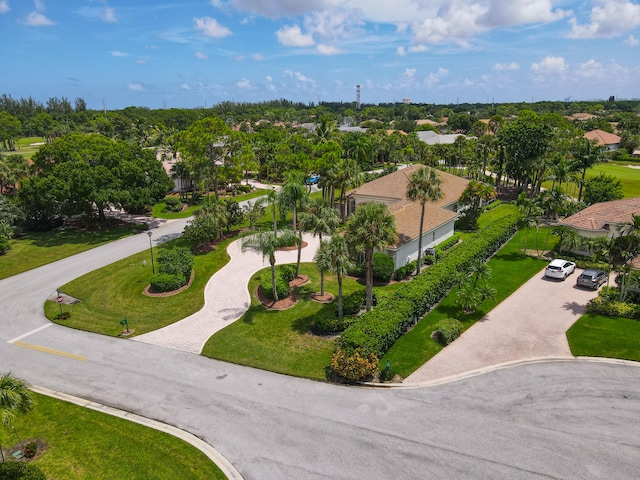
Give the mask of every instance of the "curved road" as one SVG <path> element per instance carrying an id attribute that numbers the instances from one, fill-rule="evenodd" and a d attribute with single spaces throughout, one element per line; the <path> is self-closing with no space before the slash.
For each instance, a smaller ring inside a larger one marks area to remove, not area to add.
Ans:
<path id="1" fill-rule="evenodd" d="M 573 361 L 524 365 L 434 387 L 385 390 L 345 387 L 298 379 L 215 361 L 186 352 L 78 331 L 51 324 L 42 315 L 42 303 L 61 284 L 112 261 L 148 247 L 148 238 L 139 234 L 0 282 L 0 371 L 12 371 L 29 382 L 126 410 L 180 427 L 200 437 L 217 448 L 248 479 L 383 479 L 395 477 L 404 479 L 445 478 L 468 479 L 559 478 L 636 478 L 640 465 L 640 368 L 630 365 Z M 154 239 L 179 234 L 184 223 L 175 221 L 154 230 Z M 43 347 L 48 351 L 34 350 L 32 346 Z"/>

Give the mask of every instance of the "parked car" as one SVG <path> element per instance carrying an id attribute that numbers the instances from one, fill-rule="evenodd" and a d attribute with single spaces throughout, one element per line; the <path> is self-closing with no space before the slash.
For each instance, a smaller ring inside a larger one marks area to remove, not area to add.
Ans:
<path id="1" fill-rule="evenodd" d="M 576 267 L 575 263 L 567 260 L 561 259 L 553 259 L 545 269 L 544 277 L 546 277 L 559 279 L 564 280 L 570 274 L 574 273 Z"/>
<path id="2" fill-rule="evenodd" d="M 577 280 L 576 285 L 580 287 L 593 288 L 591 289 L 597 290 L 602 284 L 606 282 L 607 278 L 607 273 L 601 270 L 591 269 L 586 269 L 583 273 L 578 276 Z"/>
<path id="3" fill-rule="evenodd" d="M 320 176 L 316 174 L 312 174 L 314 175 L 311 175 L 305 179 L 305 184 L 309 185 L 313 185 L 318 184 L 319 180 L 320 180 Z"/>

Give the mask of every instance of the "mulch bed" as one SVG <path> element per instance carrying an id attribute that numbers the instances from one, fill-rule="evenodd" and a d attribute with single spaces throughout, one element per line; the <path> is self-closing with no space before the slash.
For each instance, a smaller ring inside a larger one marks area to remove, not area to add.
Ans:
<path id="1" fill-rule="evenodd" d="M 295 288 L 309 281 L 308 275 L 300 275 L 289 283 L 292 293 L 287 297 L 276 301 L 266 296 L 259 285 L 256 289 L 256 295 L 262 304 L 269 309 L 278 310 L 284 310 L 293 306 L 297 300 L 295 293 Z"/>
<path id="2" fill-rule="evenodd" d="M 334 300 L 334 296 L 330 293 L 325 292 L 325 294 L 321 296 L 320 292 L 316 292 L 312 294 L 311 293 L 310 298 L 314 301 L 322 303 L 330 303 Z"/>
<path id="3" fill-rule="evenodd" d="M 294 245 L 292 246 L 290 246 L 280 247 L 275 250 L 282 251 L 288 251 L 297 250 L 298 248 L 298 246 Z M 308 246 L 308 242 L 304 241 L 302 243 L 302 248 L 304 248 Z"/>

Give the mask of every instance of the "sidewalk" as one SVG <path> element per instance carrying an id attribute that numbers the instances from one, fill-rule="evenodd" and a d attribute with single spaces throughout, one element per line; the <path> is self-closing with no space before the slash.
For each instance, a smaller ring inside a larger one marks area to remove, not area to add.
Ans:
<path id="1" fill-rule="evenodd" d="M 205 288 L 205 305 L 201 310 L 182 320 L 161 329 L 131 338 L 131 340 L 199 354 L 207 340 L 215 333 L 240 318 L 250 306 L 251 299 L 248 290 L 249 279 L 257 271 L 269 266 L 268 260 L 262 258 L 260 253 L 252 249 L 241 250 L 241 240 L 235 240 L 227 249 L 230 256 L 230 262 L 211 277 Z M 305 233 L 303 240 L 308 242 L 308 246 L 302 249 L 301 262 L 311 262 L 319 245 L 319 239 Z M 296 263 L 297 250 L 291 251 L 277 251 L 276 256 L 276 264 Z"/>

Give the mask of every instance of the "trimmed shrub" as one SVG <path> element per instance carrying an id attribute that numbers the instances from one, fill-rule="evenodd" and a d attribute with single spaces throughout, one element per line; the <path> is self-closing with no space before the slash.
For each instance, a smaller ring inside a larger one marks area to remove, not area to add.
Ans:
<path id="1" fill-rule="evenodd" d="M 182 277 L 167 273 L 157 273 L 151 277 L 150 284 L 153 291 L 158 292 L 168 292 L 176 290 L 182 287 L 186 283 L 182 283 Z"/>
<path id="2" fill-rule="evenodd" d="M 357 381 L 371 377 L 377 372 L 378 360 L 377 356 L 373 353 L 365 354 L 358 349 L 352 350 L 346 350 L 338 347 L 334 353 L 331 360 L 331 367 L 334 373 L 340 377 L 348 381 Z"/>
<path id="3" fill-rule="evenodd" d="M 7 236 L 3 235 L 0 235 L 0 255 L 5 254 L 10 248 L 9 240 Z"/>
<path id="4" fill-rule="evenodd" d="M 260 274 L 260 286 L 263 292 L 267 297 L 271 299 L 276 299 L 273 292 L 272 283 L 271 270 L 269 269 Z M 289 282 L 276 272 L 276 287 L 278 299 L 282 299 L 287 297 L 290 293 L 290 289 Z"/>
<path id="5" fill-rule="evenodd" d="M 362 315 L 349 327 L 344 331 L 337 343 L 337 348 L 351 352 L 358 350 L 362 356 L 367 357 L 373 354 L 377 356 L 383 355 L 407 329 L 411 326 L 447 294 L 452 287 L 456 272 L 467 270 L 472 262 L 478 259 L 485 260 L 495 253 L 514 233 L 519 215 L 515 212 L 511 215 L 503 217 L 457 245 L 443 258 L 409 282 L 402 284 L 393 295 L 380 300 L 376 308 Z M 334 358 L 332 365 L 344 358 L 350 359 L 342 355 Z"/>
<path id="6" fill-rule="evenodd" d="M 353 268 L 349 270 L 348 275 L 360 278 L 364 278 L 366 270 L 366 267 L 364 262 L 360 262 L 358 263 L 354 263 L 354 264 Z"/>
<path id="7" fill-rule="evenodd" d="M 364 307 L 366 298 L 366 291 L 357 291 L 343 298 L 343 311 L 344 315 L 355 315 L 359 313 Z M 337 310 L 336 313 L 337 316 Z"/>
<path id="8" fill-rule="evenodd" d="M 177 248 L 161 249 L 157 256 L 158 269 L 159 273 L 172 275 L 178 278 L 182 284 L 179 286 L 185 285 L 189 280 L 193 269 L 194 259 L 193 255 L 189 249 L 184 247 L 175 247 Z"/>
<path id="9" fill-rule="evenodd" d="M 165 209 L 171 212 L 181 212 L 184 206 L 179 197 L 173 196 L 169 196 L 164 199 L 165 207 Z"/>
<path id="10" fill-rule="evenodd" d="M 15 461 L 11 460 L 11 461 L 0 462 L 0 478 L 4 480 L 46 480 L 46 476 L 36 464 Z"/>
<path id="11" fill-rule="evenodd" d="M 394 276 L 395 280 L 402 280 L 406 278 L 415 272 L 417 267 L 417 260 L 408 263 L 404 266 L 399 268 L 395 271 Z"/>
<path id="12" fill-rule="evenodd" d="M 460 235 L 456 233 L 456 234 L 445 240 L 438 245 L 438 249 L 443 252 L 444 252 L 450 249 L 458 244 L 460 239 Z"/>
<path id="13" fill-rule="evenodd" d="M 325 334 L 333 334 L 341 332 L 355 321 L 353 316 L 344 314 L 344 305 L 343 308 L 343 318 L 338 318 L 337 304 L 333 308 L 329 308 L 325 309 L 314 318 L 313 325 L 313 329 L 316 333 Z"/>
<path id="14" fill-rule="evenodd" d="M 446 346 L 452 342 L 461 335 L 463 327 L 462 323 L 459 320 L 451 318 L 446 318 L 437 324 L 436 327 L 432 333 L 432 338 L 438 343 L 443 346 Z"/>
<path id="15" fill-rule="evenodd" d="M 379 252 L 375 252 L 373 256 L 373 275 L 374 281 L 386 283 L 390 281 L 393 276 L 395 266 L 392 258 L 385 254 Z"/>
<path id="16" fill-rule="evenodd" d="M 282 265 L 276 267 L 277 274 L 281 276 L 285 281 L 290 282 L 296 279 L 296 266 L 292 264 L 288 264 Z"/>
<path id="17" fill-rule="evenodd" d="M 594 298 L 588 302 L 586 307 L 587 311 L 611 317 L 619 317 L 633 319 L 640 319 L 640 306 L 638 305 L 625 302 L 620 302 L 612 300 L 607 300 L 599 295 L 598 297 Z"/>

